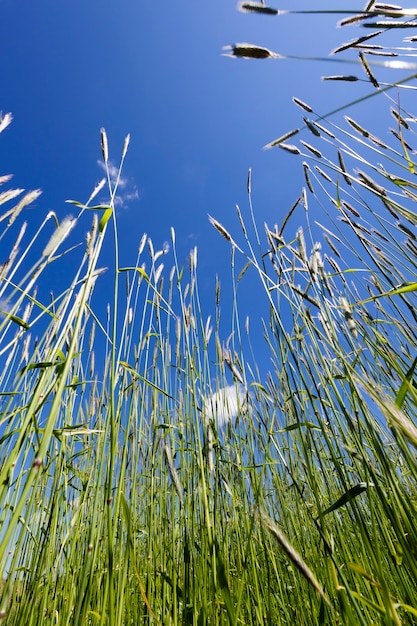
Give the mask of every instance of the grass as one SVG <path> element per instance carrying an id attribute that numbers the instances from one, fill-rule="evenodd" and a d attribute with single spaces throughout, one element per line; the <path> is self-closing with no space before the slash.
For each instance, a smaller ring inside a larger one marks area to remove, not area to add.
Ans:
<path id="1" fill-rule="evenodd" d="M 151 239 L 143 237 L 133 266 L 119 267 L 115 201 L 117 191 L 108 174 L 109 204 L 91 206 L 106 181 L 95 189 L 87 205 L 72 203 L 78 215 L 59 224 L 55 215 L 49 214 L 28 243 L 17 215 L 37 195 L 27 195 L 3 214 L 1 238 L 11 249 L 1 271 L 0 373 L 0 507 L 1 619 L 6 625 L 251 624 L 413 624 L 417 622 L 416 364 L 416 277 L 414 116 L 395 100 L 389 102 L 394 123 L 391 143 L 380 140 L 351 117 L 338 125 L 295 98 L 305 117 L 303 131 L 287 132 L 268 147 L 287 147 L 301 161 L 307 184 L 281 224 L 259 230 L 255 220 L 248 175 L 248 209 L 238 212 L 241 233 L 231 234 L 213 217 L 211 223 L 231 246 L 233 299 L 232 335 L 225 345 L 220 325 L 220 285 L 215 289 L 216 317 L 209 320 L 200 306 L 196 249 L 183 265 L 176 257 L 175 232 L 171 233 L 171 251 L 155 251 Z M 265 297 L 264 336 L 272 366 L 266 377 L 260 377 L 244 313 L 239 309 L 238 286 L 248 272 L 256 272 Z M 63 263 L 69 250 L 79 258 L 72 281 L 47 304 L 36 292 L 51 263 Z M 101 275 L 100 251 L 114 237 L 113 301 L 106 314 L 95 308 L 94 288 Z M 64 243 L 92 207 L 93 218 L 86 243 L 74 251 Z M 227 419 L 221 393 L 226 386 L 230 403 L 234 393 L 227 380 L 231 369 L 235 383 L 236 419 Z M 391 95 L 366 73 L 380 108 Z M 0 199 L 7 208 L 22 190 L 8 190 Z M 298 230 L 290 228 L 300 206 L 305 208 Z M 102 130 L 103 160 L 108 165 L 107 137 Z M 48 245 L 42 243 L 52 222 L 56 229 Z"/>

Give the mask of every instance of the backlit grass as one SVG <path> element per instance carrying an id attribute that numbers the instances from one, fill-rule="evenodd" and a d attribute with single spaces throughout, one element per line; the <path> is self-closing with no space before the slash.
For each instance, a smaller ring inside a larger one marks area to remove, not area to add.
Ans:
<path id="1" fill-rule="evenodd" d="M 366 75 L 380 108 L 391 107 L 394 132 L 380 140 L 349 113 L 349 119 L 321 115 L 295 97 L 304 121 L 267 147 L 283 147 L 305 174 L 305 186 L 281 223 L 258 228 L 253 207 L 249 172 L 247 207 L 238 210 L 236 231 L 230 234 L 214 216 L 210 221 L 231 249 L 232 314 L 229 337 L 220 316 L 221 288 L 217 282 L 211 318 L 199 302 L 197 249 L 184 262 L 177 258 L 174 230 L 169 249 L 157 250 L 145 234 L 130 267 L 119 266 L 116 203 L 117 185 L 107 175 L 108 203 L 93 205 L 107 181 L 97 186 L 87 204 L 72 203 L 73 216 L 61 221 L 50 212 L 29 240 L 19 211 L 39 196 L 11 189 L 3 177 L 0 285 L 0 508 L 1 618 L 6 625 L 135 624 L 292 624 L 414 624 L 417 620 L 417 543 L 416 306 L 415 117 L 403 104 L 381 88 L 369 65 Z M 245 312 L 239 305 L 239 284 L 257 275 L 265 344 L 271 366 L 268 375 L 260 374 Z M 58 268 L 71 259 L 73 278 L 47 301 L 44 280 L 51 265 Z M 370 3 L 367 19 L 405 19 L 397 10 Z M 104 280 L 111 286 L 109 307 L 103 311 L 94 298 L 95 286 Z M 114 269 L 105 271 L 99 264 L 103 244 L 114 249 Z M 102 130 L 103 160 L 108 167 L 107 136 Z M 87 214 L 92 217 L 87 239 L 82 231 Z M 362 57 L 355 67 L 367 69 Z"/>

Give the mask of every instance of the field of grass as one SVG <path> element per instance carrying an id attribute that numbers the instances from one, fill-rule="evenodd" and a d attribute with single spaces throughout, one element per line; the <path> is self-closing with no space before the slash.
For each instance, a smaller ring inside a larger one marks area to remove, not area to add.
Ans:
<path id="1" fill-rule="evenodd" d="M 216 318 L 207 318 L 199 299 L 197 249 L 183 262 L 176 257 L 175 232 L 171 231 L 171 251 L 154 249 L 151 239 L 143 237 L 131 267 L 119 267 L 115 185 L 108 179 L 95 189 L 87 206 L 73 202 L 74 217 L 61 222 L 50 212 L 29 241 L 19 213 L 40 194 L 11 189 L 3 176 L 1 231 L 0 332 L 0 622 L 10 626 L 179 624 L 210 625 L 417 624 L 417 386 L 414 379 L 417 362 L 417 271 L 415 147 L 416 117 L 398 102 L 399 85 L 381 86 L 370 67 L 370 53 L 356 40 L 349 47 L 360 46 L 357 70 L 369 80 L 373 107 L 392 109 L 392 140 L 382 141 L 350 116 L 339 124 L 330 116 L 320 121 L 308 105 L 294 98 L 304 117 L 300 127 L 268 145 L 286 150 L 295 167 L 304 167 L 305 187 L 280 224 L 258 228 L 252 203 L 249 171 L 247 208 L 238 209 L 236 233 L 228 233 L 214 215 L 210 221 L 231 248 L 231 280 L 234 306 L 229 340 L 220 333 L 221 285 L 215 289 Z M 257 273 L 264 300 L 260 306 L 271 367 L 266 377 L 259 373 L 246 314 L 239 307 L 238 288 L 248 272 Z M 51 263 L 65 263 L 66 239 L 91 210 L 91 227 L 83 246 L 72 281 L 46 303 L 36 293 Z M 106 321 L 94 305 L 94 288 L 104 278 L 99 258 L 103 246 L 113 246 L 115 269 L 104 277 L 112 287 Z M 416 24 L 414 16 L 369 2 L 367 21 Z M 230 48 L 234 56 L 268 57 L 257 48 Z M 38 245 L 53 220 L 56 231 L 46 247 Z M 93 206 L 107 181 L 109 204 Z M 104 164 L 109 165 L 105 130 L 101 134 Z M 287 220 L 297 210 L 299 226 L 294 233 Z M 1 131 L 11 119 L 6 115 L 0 124 Z M 411 86 L 415 74 L 400 82 Z M 120 168 L 128 150 L 127 138 Z M 383 31 L 394 26 L 374 25 Z"/>

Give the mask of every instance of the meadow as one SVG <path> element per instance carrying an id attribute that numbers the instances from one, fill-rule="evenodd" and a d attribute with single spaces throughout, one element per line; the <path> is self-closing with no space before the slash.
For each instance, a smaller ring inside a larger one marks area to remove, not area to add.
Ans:
<path id="1" fill-rule="evenodd" d="M 8 176 L 1 176 L 0 357 L 0 622 L 10 626 L 179 624 L 208 625 L 411 625 L 417 623 L 417 389 L 415 377 L 417 363 L 416 121 L 412 108 L 416 67 L 407 57 L 413 49 L 417 12 L 369 2 L 363 12 L 343 16 L 342 27 L 353 25 L 358 35 L 333 53 L 355 52 L 357 60 L 346 75 L 328 75 L 326 80 L 369 83 L 368 105 L 390 117 L 392 124 L 382 138 L 354 118 L 349 101 L 341 110 L 319 118 L 309 104 L 294 97 L 301 123 L 265 147 L 284 151 L 304 173 L 305 185 L 279 224 L 258 225 L 252 199 L 252 176 L 241 173 L 247 186 L 247 207 L 237 207 L 236 232 L 229 232 L 214 214 L 209 221 L 230 248 L 233 310 L 229 338 L 220 333 L 222 284 L 213 295 L 217 314 L 210 318 L 200 304 L 197 248 L 184 260 L 177 258 L 173 229 L 169 249 L 155 250 L 151 237 L 143 236 L 131 266 L 120 266 L 116 200 L 119 182 L 110 177 L 107 133 L 101 130 L 101 148 L 108 176 L 95 188 L 87 204 L 70 201 L 74 216 L 60 221 L 50 211 L 29 239 L 21 212 L 41 194 L 10 187 Z M 250 321 L 239 305 L 239 286 L 249 272 L 257 274 L 262 295 L 263 349 L 267 346 L 270 368 L 265 376 L 257 366 L 257 344 L 251 340 Z M 76 233 L 79 242 L 72 280 L 47 302 L 37 291 L 52 264 L 63 264 L 73 249 L 65 242 Z M 249 44 L 235 44 L 226 51 L 233 56 L 278 62 L 273 51 Z M 111 287 L 107 313 L 95 310 L 94 291 L 101 280 Z M 377 75 L 393 63 L 410 74 L 383 84 Z M 114 251 L 114 268 L 105 270 L 99 263 L 103 245 Z M 247 2 L 241 9 L 276 16 L 267 5 Z M 92 218 L 87 238 L 78 223 L 87 213 Z M 47 245 L 39 244 L 52 223 L 56 227 Z M 118 169 L 121 174 L 130 138 L 126 138 Z M 0 121 L 1 132 L 13 121 L 8 113 Z M 386 34 L 400 42 L 396 48 L 384 44 Z M 108 203 L 95 203 L 107 187 Z"/>

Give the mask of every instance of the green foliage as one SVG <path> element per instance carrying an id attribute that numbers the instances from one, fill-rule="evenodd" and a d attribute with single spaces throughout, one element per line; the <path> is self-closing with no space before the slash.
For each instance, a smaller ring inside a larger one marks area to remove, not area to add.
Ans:
<path id="1" fill-rule="evenodd" d="M 87 204 L 72 203 L 80 213 L 60 223 L 49 213 L 22 253 L 17 252 L 25 231 L 20 230 L 1 269 L 0 478 L 0 619 L 9 625 L 248 624 L 414 624 L 417 616 L 416 370 L 416 226 L 413 136 L 414 117 L 396 101 L 390 101 L 396 124 L 391 147 L 350 117 L 341 128 L 297 98 L 293 101 L 311 117 L 267 146 L 289 148 L 286 139 L 310 132 L 313 145 L 301 139 L 289 151 L 301 158 L 306 185 L 280 225 L 265 228 L 265 240 L 259 233 L 251 201 L 251 174 L 248 179 L 248 217 L 238 209 L 241 236 L 232 236 L 214 217 L 209 220 L 231 247 L 234 308 L 229 339 L 225 342 L 220 323 L 220 284 L 216 289 L 216 317 L 213 325 L 200 308 L 195 249 L 186 268 L 178 262 L 172 230 L 172 256 L 165 250 L 155 251 L 151 240 L 143 237 L 133 266 L 119 268 L 115 196 L 118 188 L 108 178 L 110 203 L 90 206 L 104 184 L 97 186 Z M 267 377 L 259 377 L 246 322 L 238 307 L 238 284 L 256 272 L 265 304 L 264 334 L 272 365 Z M 381 38 L 389 28 L 415 26 L 414 15 L 395 8 L 369 2 L 366 11 L 345 24 L 377 24 Z M 113 231 L 114 240 L 113 302 L 106 314 L 95 305 L 94 287 L 102 272 L 99 266 L 101 248 Z M 51 262 L 57 267 L 70 254 L 78 257 L 72 281 L 47 305 L 36 289 Z M 338 50 L 355 50 L 379 103 L 394 85 L 380 88 L 362 36 Z M 94 218 L 84 246 L 63 249 L 65 240 L 92 208 Z M 229 369 L 235 378 L 236 420 L 225 417 L 224 398 Z M 4 242 L 11 237 L 22 202 L 5 212 Z M 53 218 L 55 233 L 34 262 L 28 252 L 37 249 Z M 243 3 L 245 11 L 277 15 L 261 3 Z M 21 190 L 0 193 L 0 203 L 10 202 Z M 107 136 L 101 131 L 103 158 L 108 167 Z M 172 268 L 166 281 L 162 259 L 172 258 Z M 313 205 L 327 217 L 310 220 Z M 296 217 L 303 224 L 293 233 L 289 228 Z"/>

